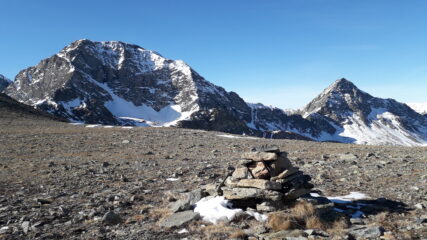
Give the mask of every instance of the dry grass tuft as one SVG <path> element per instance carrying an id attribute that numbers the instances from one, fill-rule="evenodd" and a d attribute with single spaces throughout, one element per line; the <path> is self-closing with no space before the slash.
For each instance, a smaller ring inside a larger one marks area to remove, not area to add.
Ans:
<path id="1" fill-rule="evenodd" d="M 206 237 L 206 239 L 228 239 L 229 237 L 230 232 L 236 232 L 240 231 L 240 229 L 234 228 L 229 226 L 227 223 L 221 222 L 222 223 L 207 226 L 202 229 Z"/>
<path id="2" fill-rule="evenodd" d="M 137 222 L 141 222 L 145 220 L 146 218 L 146 216 L 141 214 L 136 214 L 138 215 L 135 215 L 129 218 L 126 222 L 136 221 Z"/>
<path id="3" fill-rule="evenodd" d="M 240 230 L 238 230 L 236 231 L 231 233 L 229 236 L 230 239 L 244 239 L 248 236 L 247 235 L 244 231 Z"/>
<path id="4" fill-rule="evenodd" d="M 283 212 L 277 212 L 279 213 L 274 213 L 269 215 L 267 222 L 267 226 L 275 231 L 288 230 L 293 228 L 292 223 L 289 219 L 289 216 L 287 215 Z"/>
<path id="5" fill-rule="evenodd" d="M 325 226 L 324 230 L 331 234 L 340 235 L 342 235 L 349 226 L 348 220 L 343 217 L 334 221 L 330 224 L 326 226 Z"/>
<path id="6" fill-rule="evenodd" d="M 148 214 L 148 217 L 155 220 L 156 221 L 161 220 L 171 215 L 171 211 L 169 209 L 165 208 L 153 208 L 155 209 L 151 209 Z"/>
<path id="7" fill-rule="evenodd" d="M 325 227 L 324 223 L 321 220 L 318 216 L 312 215 L 314 216 L 309 216 L 309 217 L 305 219 L 305 227 L 308 229 L 324 229 Z"/>
<path id="8" fill-rule="evenodd" d="M 328 216 L 318 214 L 314 205 L 308 202 L 300 201 L 295 204 L 292 208 L 287 211 L 283 211 L 270 214 L 266 224 L 266 226 L 274 231 L 288 230 L 295 229 L 318 229 L 326 231 L 330 233 L 341 234 L 344 229 L 348 228 L 348 222 L 346 218 L 342 217 L 338 218 L 336 215 L 332 215 Z"/>
<path id="9" fill-rule="evenodd" d="M 291 210 L 291 213 L 293 217 L 299 220 L 303 220 L 316 215 L 316 209 L 314 205 L 308 202 L 302 201 L 300 201 L 296 203 Z"/>

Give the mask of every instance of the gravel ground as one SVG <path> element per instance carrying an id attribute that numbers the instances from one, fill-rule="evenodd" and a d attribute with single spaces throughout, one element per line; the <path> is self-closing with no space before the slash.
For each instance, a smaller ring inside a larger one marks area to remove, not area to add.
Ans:
<path id="1" fill-rule="evenodd" d="M 366 225 L 380 225 L 396 239 L 427 239 L 426 219 L 427 193 L 427 147 L 369 146 L 289 140 L 274 140 L 231 136 L 223 133 L 171 128 L 114 128 L 76 126 L 23 112 L 12 112 L 0 107 L 0 239 L 177 239 L 181 238 L 196 239 L 208 239 L 208 224 L 200 221 L 175 229 L 162 229 L 157 222 L 167 214 L 167 205 L 181 193 L 199 188 L 203 185 L 220 182 L 228 172 L 227 167 L 236 163 L 242 153 L 266 144 L 279 146 L 282 151 L 288 151 L 290 159 L 306 173 L 312 176 L 316 191 L 327 196 L 342 196 L 354 191 L 365 193 L 374 201 L 387 203 L 391 207 L 374 209 L 366 213 L 363 220 Z M 120 224 L 111 225 L 104 215 L 113 210 Z M 185 227 L 189 233 L 177 233 Z M 236 225 L 238 229 L 249 226 Z"/>

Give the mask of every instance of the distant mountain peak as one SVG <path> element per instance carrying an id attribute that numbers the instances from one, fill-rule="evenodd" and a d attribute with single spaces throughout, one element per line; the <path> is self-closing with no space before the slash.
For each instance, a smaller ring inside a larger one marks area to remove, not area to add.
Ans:
<path id="1" fill-rule="evenodd" d="M 361 92 L 361 91 L 354 83 L 350 81 L 345 78 L 340 78 L 334 82 L 327 88 L 323 91 L 321 95 L 326 95 L 330 94 L 334 92 L 346 93 L 353 94 L 357 92 Z"/>

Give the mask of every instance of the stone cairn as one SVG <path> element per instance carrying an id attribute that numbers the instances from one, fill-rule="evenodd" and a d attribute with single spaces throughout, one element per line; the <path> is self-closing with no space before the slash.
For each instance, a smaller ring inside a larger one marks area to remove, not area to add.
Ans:
<path id="1" fill-rule="evenodd" d="M 304 174 L 296 167 L 294 167 L 288 158 L 286 152 L 280 152 L 279 147 L 262 147 L 259 151 L 247 152 L 242 155 L 242 159 L 234 169 L 234 171 L 230 172 L 224 181 L 220 186 L 220 193 L 227 199 L 231 201 L 234 207 L 245 209 L 249 207 L 261 212 L 267 212 L 276 211 L 284 208 L 298 198 L 309 193 L 313 185 L 310 183 L 311 177 Z"/>

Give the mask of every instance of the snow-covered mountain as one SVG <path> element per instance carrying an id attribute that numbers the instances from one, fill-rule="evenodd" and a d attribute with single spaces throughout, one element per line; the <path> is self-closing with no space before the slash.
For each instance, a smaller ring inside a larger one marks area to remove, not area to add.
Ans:
<path id="1" fill-rule="evenodd" d="M 0 74 L 0 92 L 2 92 L 6 87 L 12 83 L 12 81 L 4 76 Z"/>
<path id="2" fill-rule="evenodd" d="M 207 81 L 180 59 L 176 61 L 165 58 L 156 52 L 144 49 L 138 46 L 117 41 L 109 42 L 96 42 L 84 39 L 74 42 L 52 57 L 43 60 L 36 66 L 23 70 L 17 75 L 16 80 L 6 91 L 8 95 L 22 102 L 76 122 L 146 126 L 180 126 L 218 130 L 236 133 L 249 132 L 250 130 L 242 121 L 250 119 L 250 109 L 242 99 L 235 93 L 229 92 Z"/>
<path id="3" fill-rule="evenodd" d="M 423 114 L 427 115 L 427 102 L 423 103 L 407 103 L 407 105 L 413 109 L 415 111 L 421 114 Z"/>
<path id="4" fill-rule="evenodd" d="M 335 134 L 325 134 L 316 140 L 329 140 L 343 142 L 348 142 L 362 144 L 397 145 L 405 145 L 409 146 L 424 145 L 427 143 L 427 119 L 422 115 L 416 112 L 405 104 L 396 101 L 392 99 L 383 99 L 374 97 L 360 90 L 352 83 L 345 79 L 339 79 L 326 89 L 303 109 L 301 113 L 305 119 L 316 121 L 320 120 L 331 125 L 335 130 Z"/>
<path id="5" fill-rule="evenodd" d="M 84 39 L 72 43 L 53 56 L 43 60 L 36 66 L 22 70 L 5 90 L 6 94 L 21 102 L 75 122 L 144 126 L 171 126 L 211 130 L 273 138 L 286 138 L 370 144 L 419 145 L 427 143 L 427 119 L 407 106 L 394 100 L 376 98 L 360 90 L 350 82 L 344 79 L 338 80 L 311 102 L 303 109 L 296 112 L 291 112 L 259 104 L 248 104 L 234 92 L 229 92 L 207 81 L 183 61 L 168 59 L 155 52 L 134 45 L 116 41 L 108 42 L 96 42 Z"/>

